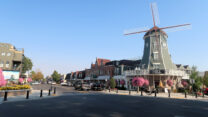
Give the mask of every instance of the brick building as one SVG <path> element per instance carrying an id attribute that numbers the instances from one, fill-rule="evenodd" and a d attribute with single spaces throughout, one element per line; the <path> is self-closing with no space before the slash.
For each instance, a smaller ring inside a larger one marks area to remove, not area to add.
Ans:
<path id="1" fill-rule="evenodd" d="M 105 66 L 107 65 L 105 64 L 111 61 L 107 59 L 97 58 L 96 59 L 96 60 L 94 64 L 92 62 L 91 67 L 92 68 L 88 69 L 85 70 L 86 76 L 87 79 L 96 80 L 101 80 L 108 79 L 114 75 L 114 66 L 112 65 Z"/>

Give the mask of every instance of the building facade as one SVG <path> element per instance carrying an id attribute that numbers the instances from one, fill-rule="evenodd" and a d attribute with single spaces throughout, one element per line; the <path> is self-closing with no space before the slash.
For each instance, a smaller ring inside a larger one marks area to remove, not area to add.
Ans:
<path id="1" fill-rule="evenodd" d="M 13 45 L 6 43 L 0 43 L 0 67 L 3 71 L 4 75 L 6 78 L 7 79 L 11 77 L 15 77 L 16 80 L 17 75 L 20 75 L 21 73 L 22 68 L 22 64 L 24 53 L 24 49 L 18 49 L 13 46 Z M 18 77 L 19 79 L 19 76 Z"/>
<path id="2" fill-rule="evenodd" d="M 21 71 L 22 64 L 22 60 L 24 55 L 24 50 L 22 49 L 16 49 L 13 45 L 5 43 L 0 43 L 0 67 L 4 70 L 8 70 Z"/>

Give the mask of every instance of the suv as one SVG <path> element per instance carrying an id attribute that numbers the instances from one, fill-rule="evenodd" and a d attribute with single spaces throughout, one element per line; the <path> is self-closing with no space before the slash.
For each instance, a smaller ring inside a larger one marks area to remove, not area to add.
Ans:
<path id="1" fill-rule="evenodd" d="M 99 83 L 96 83 L 92 85 L 92 89 L 95 90 L 96 90 L 100 91 L 104 89 L 104 85 Z"/>

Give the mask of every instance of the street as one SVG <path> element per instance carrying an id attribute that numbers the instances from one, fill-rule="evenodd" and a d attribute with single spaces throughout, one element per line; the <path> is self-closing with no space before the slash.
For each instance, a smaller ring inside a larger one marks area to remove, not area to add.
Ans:
<path id="1" fill-rule="evenodd" d="M 51 98 L 44 98 L 39 100 L 35 100 L 14 102 L 8 102 L 0 104 L 0 109 L 1 117 L 19 117 L 23 116 L 36 117 L 104 117 L 108 116 L 113 117 L 139 117 L 137 116 L 144 117 L 156 117 L 154 116 L 163 117 L 207 117 L 208 109 L 208 104 L 207 102 L 187 100 L 177 99 L 154 98 L 146 97 L 133 96 L 115 95 L 101 94 L 96 92 L 94 93 L 79 93 L 72 95 L 64 95 Z M 71 94 L 69 93 L 75 92 L 72 87 L 67 87 L 57 86 L 57 91 L 62 91 L 62 93 L 66 93 Z M 47 88 L 50 86 L 44 85 L 38 87 L 44 88 L 43 87 Z M 70 89 L 69 91 L 66 89 Z"/>
<path id="2" fill-rule="evenodd" d="M 56 90 L 57 94 L 63 95 L 64 94 L 75 92 L 74 87 L 64 86 L 62 86 L 58 84 L 54 85 L 46 84 L 40 84 L 36 85 L 32 85 L 33 90 L 42 90 L 40 89 L 45 90 L 49 90 L 51 87 L 52 86 L 54 90 L 54 87 L 56 87 Z"/>

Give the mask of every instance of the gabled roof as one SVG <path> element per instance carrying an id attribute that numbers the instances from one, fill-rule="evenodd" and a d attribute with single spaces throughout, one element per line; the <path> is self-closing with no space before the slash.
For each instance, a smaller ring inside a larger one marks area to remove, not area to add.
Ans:
<path id="1" fill-rule="evenodd" d="M 184 65 L 183 67 L 187 70 L 191 70 L 189 66 L 190 65 Z"/>
<path id="2" fill-rule="evenodd" d="M 176 64 L 177 69 L 184 69 L 184 67 L 180 64 Z"/>
<path id="3" fill-rule="evenodd" d="M 110 62 L 110 60 L 108 59 L 96 58 L 96 62 L 98 66 L 102 66 L 101 65 L 101 62 L 103 66 L 104 65 L 108 62 Z"/>
<path id="4" fill-rule="evenodd" d="M 94 68 L 95 66 L 95 64 L 91 64 L 91 68 Z"/>

